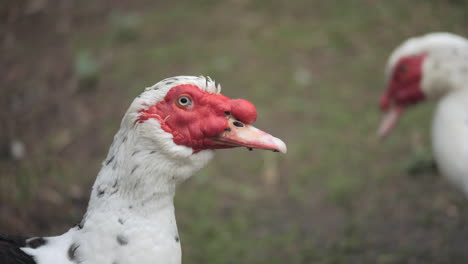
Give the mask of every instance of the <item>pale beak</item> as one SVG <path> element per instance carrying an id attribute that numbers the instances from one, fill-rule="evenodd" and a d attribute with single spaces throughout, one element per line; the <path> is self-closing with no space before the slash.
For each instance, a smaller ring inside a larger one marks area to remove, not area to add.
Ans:
<path id="1" fill-rule="evenodd" d="M 389 135 L 396 125 L 404 112 L 404 107 L 393 105 L 384 113 L 384 115 L 380 123 L 378 131 L 378 136 L 381 140 L 382 139 Z"/>
<path id="2" fill-rule="evenodd" d="M 229 128 L 225 130 L 222 134 L 213 140 L 219 144 L 235 147 L 246 147 L 250 150 L 254 148 L 259 149 L 273 150 L 272 151 L 285 153 L 287 152 L 287 148 L 284 142 L 278 138 L 271 135 L 250 125 L 247 125 L 237 120 L 231 116 L 228 117 Z"/>

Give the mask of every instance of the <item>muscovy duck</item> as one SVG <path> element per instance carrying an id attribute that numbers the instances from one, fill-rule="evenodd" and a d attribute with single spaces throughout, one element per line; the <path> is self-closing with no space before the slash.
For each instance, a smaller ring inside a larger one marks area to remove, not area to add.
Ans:
<path id="1" fill-rule="evenodd" d="M 26 238 L 15 236 L 0 236 L 0 263 L 5 264 L 22 263 L 33 264 L 132 264 L 177 264 L 181 263 L 181 249 L 174 211 L 173 200 L 177 185 L 188 178 L 205 165 L 212 158 L 214 149 L 241 147 L 265 149 L 286 153 L 286 145 L 280 140 L 252 126 L 257 117 L 256 107 L 248 101 L 241 99 L 231 99 L 220 94 L 220 85 L 207 77 L 179 76 L 166 79 L 148 88 L 133 101 L 123 118 L 120 129 L 115 136 L 111 147 L 94 184 L 86 213 L 81 222 L 63 235 L 52 237 L 40 237 Z"/>
<path id="2" fill-rule="evenodd" d="M 449 33 L 432 33 L 423 36 L 409 39 L 399 46 L 391 55 L 387 67 L 388 87 L 380 101 L 380 107 L 385 113 L 378 132 L 380 137 L 384 137 L 390 133 L 406 109 L 428 98 L 433 98 L 438 100 L 432 126 L 432 145 L 434 158 L 441 173 L 468 195 L 468 40 L 460 36 Z"/>

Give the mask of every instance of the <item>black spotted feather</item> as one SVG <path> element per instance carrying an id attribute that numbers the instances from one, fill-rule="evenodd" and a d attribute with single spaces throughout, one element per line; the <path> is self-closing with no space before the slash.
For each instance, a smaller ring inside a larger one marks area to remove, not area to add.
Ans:
<path id="1" fill-rule="evenodd" d="M 32 257 L 28 255 L 19 248 L 23 247 L 27 247 L 26 243 L 27 237 L 18 236 L 10 235 L 0 235 L 0 264 L 37 264 Z"/>

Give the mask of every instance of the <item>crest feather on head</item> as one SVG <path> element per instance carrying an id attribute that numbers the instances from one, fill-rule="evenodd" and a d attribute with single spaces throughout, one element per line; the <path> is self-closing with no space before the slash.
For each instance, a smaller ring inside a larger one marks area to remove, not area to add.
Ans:
<path id="1" fill-rule="evenodd" d="M 195 77 L 197 76 L 178 76 L 174 77 L 167 78 L 159 82 L 152 86 L 145 89 L 145 91 L 164 89 L 169 89 L 169 88 L 184 84 L 189 84 L 194 85 L 198 87 L 203 91 L 211 93 L 218 94 L 221 92 L 221 85 L 209 77 L 201 76 Z"/>

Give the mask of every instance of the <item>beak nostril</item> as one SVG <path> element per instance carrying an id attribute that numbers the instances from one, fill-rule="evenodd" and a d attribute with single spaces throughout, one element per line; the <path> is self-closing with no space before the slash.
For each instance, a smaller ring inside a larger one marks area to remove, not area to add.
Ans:
<path id="1" fill-rule="evenodd" d="M 234 126 L 239 127 L 244 127 L 244 124 L 242 122 L 238 121 L 234 121 L 233 124 Z"/>
<path id="2" fill-rule="evenodd" d="M 232 114 L 228 111 L 223 112 L 227 115 L 231 115 Z"/>
<path id="3" fill-rule="evenodd" d="M 230 132 L 231 130 L 231 128 L 226 128 L 224 131 Z"/>

